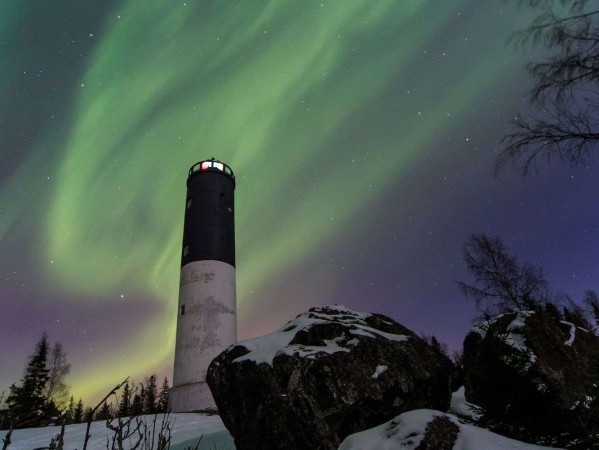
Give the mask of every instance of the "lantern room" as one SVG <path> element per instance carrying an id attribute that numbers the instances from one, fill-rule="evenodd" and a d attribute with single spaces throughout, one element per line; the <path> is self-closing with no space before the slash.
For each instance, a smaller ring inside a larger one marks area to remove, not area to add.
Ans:
<path id="1" fill-rule="evenodd" d="M 212 159 L 201 161 L 193 165 L 189 170 L 188 178 L 198 173 L 205 172 L 219 172 L 229 176 L 235 182 L 235 177 L 233 172 L 231 168 L 226 164 L 219 161 L 214 158 L 210 158 Z"/>

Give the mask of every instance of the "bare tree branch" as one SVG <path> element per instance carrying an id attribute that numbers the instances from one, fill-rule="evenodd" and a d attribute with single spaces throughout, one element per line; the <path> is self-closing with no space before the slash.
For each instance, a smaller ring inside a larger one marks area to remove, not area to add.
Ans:
<path id="1" fill-rule="evenodd" d="M 86 433 L 83 448 L 83 450 L 87 450 L 87 446 L 90 436 L 89 432 L 93 418 L 94 413 L 105 403 L 110 396 L 115 395 L 118 390 L 129 380 L 128 376 L 124 381 L 115 386 L 89 413 L 87 422 Z"/>
<path id="2" fill-rule="evenodd" d="M 524 175 L 535 169 L 540 158 L 550 162 L 554 157 L 572 165 L 583 164 L 590 155 L 596 152 L 599 139 L 598 107 L 599 87 L 599 9 L 589 9 L 590 0 L 526 0 L 519 3 L 540 12 L 528 28 L 516 33 L 515 38 L 520 44 L 537 46 L 543 44 L 555 53 L 544 61 L 530 64 L 528 70 L 535 82 L 531 92 L 531 103 L 538 111 L 530 118 L 516 113 L 513 120 L 513 130 L 501 142 L 502 150 L 496 160 L 496 172 L 509 164 L 520 166 Z"/>
<path id="3" fill-rule="evenodd" d="M 474 235 L 463 245 L 463 257 L 470 272 L 474 275 L 475 279 L 473 283 L 458 282 L 458 286 L 466 296 L 474 299 L 477 309 L 487 315 L 493 315 L 498 313 L 531 309 L 544 305 L 550 301 L 550 296 L 542 270 L 529 264 L 520 265 L 514 256 L 509 256 L 501 238 L 490 238 L 484 235 Z"/>

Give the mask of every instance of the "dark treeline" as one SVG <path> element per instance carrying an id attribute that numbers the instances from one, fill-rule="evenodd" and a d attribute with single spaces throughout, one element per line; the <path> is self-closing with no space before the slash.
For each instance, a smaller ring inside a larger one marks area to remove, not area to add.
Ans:
<path id="1" fill-rule="evenodd" d="M 91 414 L 91 420 L 107 420 L 122 417 L 132 417 L 142 415 L 164 413 L 168 412 L 168 394 L 170 389 L 168 379 L 164 378 L 160 388 L 158 387 L 156 374 L 152 374 L 142 382 L 132 382 L 126 381 L 122 388 L 120 396 L 116 396 L 116 401 L 113 403 L 105 402 L 93 413 L 91 407 L 84 408 L 81 417 L 77 417 L 78 421 L 74 420 L 72 423 L 81 423 L 88 422 Z M 75 411 L 79 411 L 78 406 Z"/>
<path id="2" fill-rule="evenodd" d="M 125 382 L 121 396 L 116 398 L 116 404 L 105 403 L 92 414 L 92 408 L 85 406 L 81 397 L 77 402 L 70 392 L 65 380 L 70 371 L 70 366 L 67 362 L 66 355 L 60 342 L 50 346 L 45 333 L 35 347 L 35 351 L 29 359 L 22 378 L 10 386 L 8 394 L 0 392 L 0 429 L 36 427 L 54 424 L 70 424 L 87 422 L 90 418 L 94 420 L 104 420 L 112 418 L 134 416 L 167 412 L 169 385 L 167 377 L 159 387 L 156 374 L 151 375 L 142 382 Z"/>

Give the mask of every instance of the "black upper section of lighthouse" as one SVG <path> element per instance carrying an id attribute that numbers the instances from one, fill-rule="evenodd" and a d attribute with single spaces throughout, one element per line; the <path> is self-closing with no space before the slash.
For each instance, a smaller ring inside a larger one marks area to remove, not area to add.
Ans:
<path id="1" fill-rule="evenodd" d="M 229 264 L 235 267 L 234 209 L 235 176 L 229 166 L 214 159 L 201 161 L 190 168 L 187 183 L 187 197 L 183 239 L 182 266 L 194 261 L 211 260 L 218 260 Z"/>

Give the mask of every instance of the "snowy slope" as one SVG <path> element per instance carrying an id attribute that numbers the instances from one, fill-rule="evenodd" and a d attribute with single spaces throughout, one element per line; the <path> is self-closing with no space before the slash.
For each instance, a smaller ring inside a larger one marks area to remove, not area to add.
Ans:
<path id="1" fill-rule="evenodd" d="M 220 448 L 234 450 L 232 439 L 223 424 L 219 416 L 189 413 L 171 414 L 173 421 L 172 427 L 171 450 L 183 449 L 188 445 L 194 446 L 200 436 L 203 436 L 200 449 L 204 450 L 213 449 L 215 443 Z M 60 432 L 60 427 L 37 428 L 14 430 L 11 438 L 12 443 L 7 450 L 30 450 L 40 447 L 47 447 L 52 437 Z M 112 432 L 106 428 L 104 421 L 92 422 L 90 433 L 91 437 L 88 443 L 88 450 L 106 450 L 106 438 L 111 436 Z M 76 424 L 65 427 L 65 450 L 82 449 L 85 437 L 86 424 Z M 150 426 L 154 416 L 144 416 Z M 0 438 L 4 438 L 6 431 L 0 432 Z M 158 421 L 162 420 L 162 415 L 158 415 Z"/>
<path id="2" fill-rule="evenodd" d="M 422 409 L 408 412 L 400 415 L 394 419 L 375 428 L 351 435 L 344 440 L 338 450 L 414 450 L 422 441 L 427 424 L 438 416 L 444 416 L 459 427 L 459 432 L 453 450 L 549 450 L 550 448 L 519 442 L 471 425 L 461 423 L 457 417 L 437 411 Z"/>
<path id="3" fill-rule="evenodd" d="M 446 416 L 460 428 L 457 441 L 453 450 L 549 450 L 549 447 L 538 446 L 515 441 L 480 428 L 460 422 L 457 417 L 437 411 L 429 410 L 417 410 L 402 414 L 391 421 L 374 428 L 348 436 L 338 450 L 412 450 L 416 448 L 422 440 L 426 426 L 436 416 Z M 194 446 L 202 435 L 200 450 L 235 450 L 232 438 L 224 426 L 219 416 L 188 413 L 181 413 L 170 416 L 175 420 L 172 429 L 171 450 L 183 450 Z M 12 436 L 12 443 L 7 450 L 30 450 L 47 446 L 51 438 L 61 431 L 59 427 L 38 428 L 15 430 Z M 106 450 L 106 440 L 111 434 L 103 421 L 92 423 L 90 440 L 88 444 L 88 450 Z M 82 449 L 85 433 L 86 424 L 78 424 L 65 427 L 65 450 Z M 462 412 L 467 412 L 466 406 L 457 399 L 452 406 Z M 146 415 L 149 424 L 154 417 Z M 5 436 L 6 430 L 0 433 L 0 439 Z"/>

